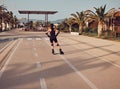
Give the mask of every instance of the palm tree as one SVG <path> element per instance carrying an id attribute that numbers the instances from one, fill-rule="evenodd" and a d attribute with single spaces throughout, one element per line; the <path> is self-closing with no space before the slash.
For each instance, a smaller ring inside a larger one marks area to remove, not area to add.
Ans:
<path id="1" fill-rule="evenodd" d="M 17 27 L 18 23 L 18 18 L 15 16 L 13 17 L 14 21 L 15 29 Z"/>
<path id="2" fill-rule="evenodd" d="M 2 4 L 0 7 L 0 31 L 2 31 L 2 25 L 3 19 L 3 15 L 4 9 Z"/>
<path id="3" fill-rule="evenodd" d="M 67 18 L 69 19 L 65 19 L 65 23 L 69 26 L 69 31 L 71 34 L 72 28 L 72 26 L 74 22 L 74 19 L 72 18 Z"/>
<path id="4" fill-rule="evenodd" d="M 0 17 L 2 17 L 2 6 L 0 6 Z"/>
<path id="5" fill-rule="evenodd" d="M 83 26 L 85 25 L 85 15 L 83 11 L 82 12 L 78 13 L 80 12 L 76 12 L 76 14 L 71 14 L 73 19 L 75 20 L 73 21 L 79 25 L 79 34 L 82 34 L 83 30 Z"/>
<path id="6" fill-rule="evenodd" d="M 12 11 L 9 11 L 8 13 L 8 17 L 10 29 L 12 29 L 13 25 L 13 15 Z"/>
<path id="7" fill-rule="evenodd" d="M 16 28 L 19 22 L 18 21 L 17 17 L 12 15 L 14 14 L 11 12 L 10 13 L 10 18 L 11 16 L 10 21 L 11 28 Z"/>
<path id="8" fill-rule="evenodd" d="M 96 12 L 94 14 L 94 12 L 90 10 L 88 10 L 84 11 L 88 14 L 86 14 L 89 18 L 89 20 L 94 20 L 98 22 L 98 37 L 101 35 L 103 27 L 106 23 L 105 24 L 106 21 L 105 20 L 107 17 L 107 13 L 105 13 L 106 6 L 105 4 L 103 8 L 102 6 L 98 8 L 94 7 L 94 8 Z"/>
<path id="9" fill-rule="evenodd" d="M 0 33 L 2 30 L 2 6 L 0 6 Z"/>
<path id="10" fill-rule="evenodd" d="M 1 19 L 0 23 L 2 27 L 3 27 L 2 23 L 3 24 L 5 25 L 7 16 L 7 10 L 2 4 L 0 7 L 0 21 Z M 5 29 L 6 26 L 4 26 Z"/>
<path id="11" fill-rule="evenodd" d="M 8 25 L 12 27 L 15 25 L 15 27 L 18 23 L 18 20 L 16 16 L 13 16 L 13 15 L 12 11 L 8 11 L 2 4 L 0 7 L 0 26 L 2 26 L 2 23 L 5 24 L 5 29 L 7 26 Z"/>
<path id="12" fill-rule="evenodd" d="M 113 31 L 113 25 L 114 13 L 118 12 L 118 10 L 114 8 L 113 8 L 108 11 L 107 12 L 109 23 L 108 25 L 110 30 Z"/>
<path id="13" fill-rule="evenodd" d="M 66 22 L 66 18 L 65 20 L 60 23 L 59 22 L 58 29 L 63 31 L 66 32 L 70 32 L 69 29 L 69 27 L 67 23 Z"/>

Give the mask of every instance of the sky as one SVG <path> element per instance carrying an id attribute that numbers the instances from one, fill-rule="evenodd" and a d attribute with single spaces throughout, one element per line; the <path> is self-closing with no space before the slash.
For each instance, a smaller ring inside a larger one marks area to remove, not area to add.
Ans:
<path id="1" fill-rule="evenodd" d="M 106 3 L 106 12 L 112 8 L 114 8 L 118 9 L 120 6 L 120 0 L 5 0 L 5 2 L 4 3 L 7 9 L 13 12 L 13 14 L 17 16 L 17 18 L 27 18 L 27 15 L 25 14 L 20 14 L 19 15 L 18 10 L 27 10 L 44 11 L 57 11 L 59 12 L 53 15 L 49 15 L 48 17 L 50 18 L 48 20 L 52 21 L 60 19 L 69 18 L 71 15 L 70 14 L 83 11 L 86 10 L 92 10 L 94 11 L 94 9 L 93 7 L 99 8 L 97 7 L 104 6 Z M 43 20 L 45 19 L 45 16 L 43 15 L 36 15 L 32 14 L 31 16 L 30 14 L 30 19 L 34 19 Z M 0 0 L 0 5 L 2 5 L 2 0 Z"/>

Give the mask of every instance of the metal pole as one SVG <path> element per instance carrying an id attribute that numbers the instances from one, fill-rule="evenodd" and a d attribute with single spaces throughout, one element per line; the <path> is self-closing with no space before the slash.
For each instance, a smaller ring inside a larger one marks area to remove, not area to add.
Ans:
<path id="1" fill-rule="evenodd" d="M 48 14 L 45 14 L 45 25 L 47 28 L 48 24 Z"/>
<path id="2" fill-rule="evenodd" d="M 29 12 L 28 14 L 28 24 L 29 22 Z"/>
<path id="3" fill-rule="evenodd" d="M 29 19 L 29 12 L 28 15 L 28 26 L 27 30 L 30 30 L 30 26 Z"/>

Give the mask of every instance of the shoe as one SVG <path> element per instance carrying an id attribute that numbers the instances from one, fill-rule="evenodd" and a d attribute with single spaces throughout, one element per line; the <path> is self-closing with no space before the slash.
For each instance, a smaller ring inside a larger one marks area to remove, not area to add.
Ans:
<path id="1" fill-rule="evenodd" d="M 60 54 L 64 54 L 64 53 L 60 48 L 59 52 L 60 50 Z"/>

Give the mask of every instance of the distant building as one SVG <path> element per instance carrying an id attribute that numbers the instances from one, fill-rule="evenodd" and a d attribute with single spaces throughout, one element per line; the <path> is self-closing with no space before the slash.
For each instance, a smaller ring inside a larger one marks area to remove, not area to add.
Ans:
<path id="1" fill-rule="evenodd" d="M 113 28 L 115 37 L 120 34 L 120 11 L 118 11 L 114 13 L 113 18 L 114 16 L 113 21 Z"/>

